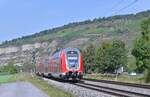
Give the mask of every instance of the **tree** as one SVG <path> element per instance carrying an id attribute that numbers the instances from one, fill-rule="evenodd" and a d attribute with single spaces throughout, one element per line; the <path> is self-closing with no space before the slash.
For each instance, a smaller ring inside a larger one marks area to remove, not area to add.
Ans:
<path id="1" fill-rule="evenodd" d="M 150 80 L 150 28 L 149 30 L 150 26 L 150 18 L 146 19 L 148 20 L 144 20 L 141 24 L 142 33 L 141 31 L 141 37 L 140 37 L 135 40 L 134 47 L 132 51 L 132 55 L 135 56 L 136 60 L 137 70 L 137 72 L 142 73 L 146 74 L 145 75 L 145 82 L 149 82 Z"/>
<path id="2" fill-rule="evenodd" d="M 125 65 L 127 62 L 127 56 L 126 52 L 127 54 L 125 47 L 125 43 L 119 40 L 116 40 L 112 42 L 103 42 L 102 44 L 96 51 L 95 63 L 97 67 L 98 71 L 99 72 L 103 73 L 108 72 L 112 73 L 116 71 L 115 70 L 123 66 L 125 66 Z"/>
<path id="3" fill-rule="evenodd" d="M 95 52 L 95 46 L 93 44 L 89 44 L 91 45 L 88 45 L 86 49 L 83 51 L 83 55 L 85 68 L 85 72 L 93 72 L 94 70 L 94 66 Z"/>
<path id="4" fill-rule="evenodd" d="M 83 50 L 82 55 L 83 53 L 83 58 L 84 68 L 84 72 L 87 73 L 88 73 L 89 67 L 88 63 L 87 62 L 87 57 L 86 50 Z"/>
<path id="5" fill-rule="evenodd" d="M 15 67 L 13 62 L 9 62 L 5 67 L 4 65 L 3 72 L 7 72 L 11 74 L 14 74 L 18 72 L 16 66 Z"/>
<path id="6" fill-rule="evenodd" d="M 97 69 L 98 72 L 103 73 L 105 72 L 105 69 L 107 69 L 109 65 L 110 61 L 109 54 L 111 45 L 109 44 L 111 43 L 103 42 L 102 45 L 97 48 L 95 58 L 95 62 Z"/>
<path id="7" fill-rule="evenodd" d="M 112 68 L 110 69 L 117 69 L 121 67 L 125 67 L 125 66 L 127 62 L 127 51 L 125 47 L 125 43 L 123 41 L 119 40 L 115 40 L 114 42 L 113 40 L 111 52 L 109 53 L 111 53 L 110 56 L 112 56 L 111 61 L 112 65 L 111 63 Z"/>

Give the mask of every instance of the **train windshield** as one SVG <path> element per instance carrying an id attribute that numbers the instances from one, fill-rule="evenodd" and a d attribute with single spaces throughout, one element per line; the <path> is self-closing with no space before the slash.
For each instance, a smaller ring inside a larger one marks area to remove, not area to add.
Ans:
<path id="1" fill-rule="evenodd" d="M 79 55 L 77 51 L 68 51 L 67 53 L 67 57 L 68 65 L 69 69 L 77 69 L 79 65 Z"/>

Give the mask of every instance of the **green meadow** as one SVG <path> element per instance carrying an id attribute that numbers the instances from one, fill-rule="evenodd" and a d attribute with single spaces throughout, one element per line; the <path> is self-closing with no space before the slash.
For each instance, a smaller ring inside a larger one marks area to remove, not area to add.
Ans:
<path id="1" fill-rule="evenodd" d="M 12 82 L 16 81 L 16 75 L 6 74 L 0 74 L 0 84 L 5 83 Z"/>

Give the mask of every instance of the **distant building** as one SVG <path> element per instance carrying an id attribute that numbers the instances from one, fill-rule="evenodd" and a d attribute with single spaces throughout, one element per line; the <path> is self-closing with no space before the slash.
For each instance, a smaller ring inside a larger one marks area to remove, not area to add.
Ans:
<path id="1" fill-rule="evenodd" d="M 21 63 L 16 63 L 12 65 L 16 66 L 20 66 L 20 67 L 24 65 Z"/>
<path id="2" fill-rule="evenodd" d="M 117 69 L 116 72 L 116 73 L 120 74 L 123 73 L 124 69 L 125 68 L 121 67 Z"/>

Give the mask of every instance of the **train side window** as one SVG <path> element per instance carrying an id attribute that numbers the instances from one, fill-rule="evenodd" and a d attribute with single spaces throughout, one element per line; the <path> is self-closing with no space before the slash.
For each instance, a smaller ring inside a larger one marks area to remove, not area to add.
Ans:
<path id="1" fill-rule="evenodd" d="M 59 57 L 59 53 L 61 52 L 58 52 L 53 55 L 54 59 L 58 59 Z"/>
<path id="2" fill-rule="evenodd" d="M 48 64 L 48 61 L 50 60 L 46 59 L 45 60 L 45 64 Z"/>

